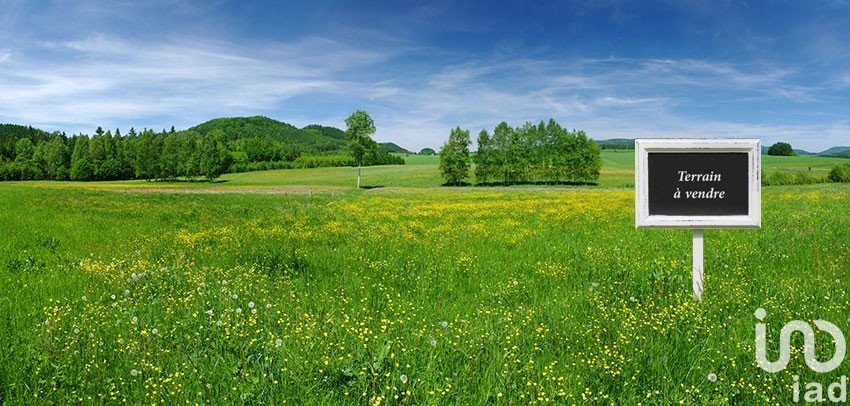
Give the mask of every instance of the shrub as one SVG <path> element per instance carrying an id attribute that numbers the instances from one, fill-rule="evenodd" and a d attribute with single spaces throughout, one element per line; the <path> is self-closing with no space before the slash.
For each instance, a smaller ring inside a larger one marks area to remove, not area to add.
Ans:
<path id="1" fill-rule="evenodd" d="M 844 164 L 833 167 L 828 176 L 828 179 L 833 182 L 850 182 L 850 164 Z"/>

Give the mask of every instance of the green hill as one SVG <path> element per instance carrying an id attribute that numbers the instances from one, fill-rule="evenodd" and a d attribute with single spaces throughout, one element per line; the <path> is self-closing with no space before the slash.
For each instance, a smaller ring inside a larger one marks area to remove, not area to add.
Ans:
<path id="1" fill-rule="evenodd" d="M 379 144 L 382 151 L 387 153 L 410 154 L 415 154 L 410 151 L 405 149 L 394 143 L 390 142 L 387 142 Z"/>
<path id="2" fill-rule="evenodd" d="M 345 135 L 344 131 L 335 127 L 316 125 L 318 124 L 313 124 L 305 127 L 301 130 L 308 131 L 315 131 L 328 137 L 329 137 L 341 140 L 345 140 Z"/>
<path id="3" fill-rule="evenodd" d="M 43 130 L 29 126 L 13 124 L 0 124 L 0 157 L 10 160 L 14 158 L 15 150 L 15 143 L 22 138 L 29 138 L 35 144 L 46 140 L 51 137 L 51 134 Z"/>
<path id="4" fill-rule="evenodd" d="M 188 129 L 204 134 L 220 129 L 226 136 L 229 141 L 234 141 L 249 138 L 262 138 L 272 141 L 282 143 L 288 147 L 293 148 L 322 151 L 331 151 L 340 150 L 345 147 L 345 140 L 336 136 L 341 130 L 314 125 L 300 129 L 290 124 L 261 116 L 248 117 L 220 118 L 211 120 Z"/>
<path id="5" fill-rule="evenodd" d="M 832 147 L 819 153 L 820 156 L 837 157 L 847 158 L 850 157 L 850 146 L 835 146 L 837 147 Z"/>

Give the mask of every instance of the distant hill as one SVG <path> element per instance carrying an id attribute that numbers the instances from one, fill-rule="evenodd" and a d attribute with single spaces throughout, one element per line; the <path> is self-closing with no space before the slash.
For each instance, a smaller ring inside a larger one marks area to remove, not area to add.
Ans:
<path id="1" fill-rule="evenodd" d="M 300 129 L 290 124 L 261 116 L 252 117 L 217 118 L 195 126 L 188 130 L 204 134 L 220 129 L 230 141 L 248 138 L 262 138 L 281 143 L 291 148 L 308 149 L 314 149 L 320 151 L 329 151 L 340 150 L 345 147 L 345 141 L 337 135 L 343 131 L 334 128 L 315 125 Z"/>
<path id="2" fill-rule="evenodd" d="M 835 146 L 837 147 L 832 147 L 817 154 L 820 156 L 841 157 L 846 158 L 850 157 L 850 146 Z"/>
<path id="3" fill-rule="evenodd" d="M 394 143 L 390 142 L 386 142 L 379 144 L 382 151 L 389 153 L 411 154 L 415 154 L 410 151 L 405 149 Z"/>
<path id="4" fill-rule="evenodd" d="M 316 125 L 318 124 L 313 124 L 305 127 L 301 130 L 310 131 L 316 131 L 326 136 L 337 139 L 345 140 L 345 135 L 344 131 L 335 127 Z"/>
<path id="5" fill-rule="evenodd" d="M 29 138 L 35 145 L 51 137 L 51 134 L 43 130 L 29 126 L 13 124 L 0 124 L 0 157 L 11 159 L 14 157 L 15 149 L 15 145 L 18 140 L 22 138 Z"/>
<path id="6" fill-rule="evenodd" d="M 634 150 L 634 139 L 614 138 L 615 139 L 594 140 L 601 149 L 617 149 Z"/>

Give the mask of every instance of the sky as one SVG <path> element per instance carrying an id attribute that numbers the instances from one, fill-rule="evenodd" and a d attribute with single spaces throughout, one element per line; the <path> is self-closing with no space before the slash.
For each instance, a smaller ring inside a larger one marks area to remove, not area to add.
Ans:
<path id="1" fill-rule="evenodd" d="M 34 1 L 0 0 L 0 122 L 30 125 L 48 130 L 91 134 L 98 125 L 108 129 L 184 129 L 216 117 L 263 115 L 300 126 L 316 123 L 344 128 L 344 119 L 358 108 L 368 111 L 376 122 L 375 140 L 394 142 L 408 149 L 439 148 L 456 125 L 476 134 L 504 120 L 513 126 L 553 118 L 568 128 L 584 130 L 594 139 L 672 137 L 761 138 L 763 145 L 785 140 L 796 148 L 816 151 L 850 143 L 850 1 L 523 1 L 509 2 L 405 1 L 345 2 L 322 1 Z"/>

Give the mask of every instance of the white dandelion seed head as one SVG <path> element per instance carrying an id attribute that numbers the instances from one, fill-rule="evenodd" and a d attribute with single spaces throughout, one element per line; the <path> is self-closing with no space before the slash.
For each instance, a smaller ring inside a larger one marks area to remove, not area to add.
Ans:
<path id="1" fill-rule="evenodd" d="M 216 323 L 216 325 L 220 327 L 220 326 L 224 325 L 223 324 L 221 320 L 218 320 Z"/>
<path id="2" fill-rule="evenodd" d="M 85 296 L 82 296 L 82 301 L 87 301 L 87 296 L 83 295 Z"/>
<path id="3" fill-rule="evenodd" d="M 266 304 L 266 308 L 269 309 L 273 308 L 272 307 L 272 305 L 273 304 L 270 303 Z"/>
<path id="4" fill-rule="evenodd" d="M 278 337 L 275 341 L 275 345 L 277 346 L 281 346 L 283 342 L 283 340 L 279 338 Z"/>
<path id="5" fill-rule="evenodd" d="M 123 296 L 129 296 L 130 294 L 130 290 L 124 290 L 123 294 L 125 295 Z"/>
<path id="6" fill-rule="evenodd" d="M 232 299 L 237 300 L 238 298 L 238 294 L 234 293 L 233 295 L 232 293 Z"/>
<path id="7" fill-rule="evenodd" d="M 436 339 L 434 337 L 430 337 L 429 342 L 430 346 L 435 347 L 436 345 Z"/>
<path id="8" fill-rule="evenodd" d="M 214 311 L 213 313 L 213 309 L 210 309 L 205 312 L 206 314 L 211 316 L 212 314 L 213 316 Z"/>
<path id="9" fill-rule="evenodd" d="M 136 377 L 139 373 L 139 371 L 135 369 L 133 369 L 130 371 L 130 375 L 134 377 Z"/>
<path id="10" fill-rule="evenodd" d="M 713 373 L 709 373 L 707 377 L 708 381 L 712 382 L 716 382 L 717 380 L 717 375 Z"/>
<path id="11" fill-rule="evenodd" d="M 74 331 L 75 334 L 79 334 L 80 332 L 81 331 L 77 328 L 75 328 Z"/>
<path id="12" fill-rule="evenodd" d="M 236 308 L 236 313 L 241 314 L 243 310 L 242 310 L 241 306 L 240 308 Z"/>
<path id="13" fill-rule="evenodd" d="M 446 321 L 442 321 L 439 323 L 440 327 L 444 328 L 444 329 L 448 327 L 448 322 Z"/>
<path id="14" fill-rule="evenodd" d="M 251 313 L 254 314 L 258 313 L 257 312 L 257 309 L 251 309 Z"/>
<path id="15" fill-rule="evenodd" d="M 407 384 L 408 380 L 408 376 L 406 374 L 402 374 L 401 376 L 400 374 L 400 380 L 402 383 L 403 384 Z"/>
<path id="16" fill-rule="evenodd" d="M 109 297 L 113 300 L 117 299 L 116 298 L 116 294 L 115 296 L 114 294 Z"/>
<path id="17" fill-rule="evenodd" d="M 157 335 L 158 334 L 158 330 L 157 328 L 153 328 L 151 331 L 151 332 L 153 335 Z"/>
<path id="18" fill-rule="evenodd" d="M 133 316 L 131 320 L 132 323 L 134 324 L 138 322 L 138 318 L 135 316 Z"/>
<path id="19" fill-rule="evenodd" d="M 255 307 L 255 303 L 252 301 L 251 301 L 248 303 L 248 307 L 252 309 Z"/>

